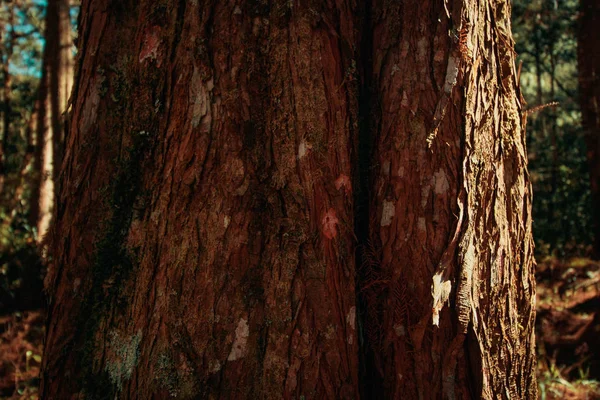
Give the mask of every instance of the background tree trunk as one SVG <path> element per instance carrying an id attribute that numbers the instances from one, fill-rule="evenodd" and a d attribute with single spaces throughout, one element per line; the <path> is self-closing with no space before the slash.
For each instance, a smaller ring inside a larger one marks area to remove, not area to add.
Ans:
<path id="1" fill-rule="evenodd" d="M 535 285 L 531 228 L 531 192 L 526 166 L 524 122 L 514 60 L 509 4 L 504 1 L 450 2 L 447 16 L 442 1 L 373 2 L 373 109 L 371 113 L 376 136 L 371 202 L 372 252 L 378 257 L 364 283 L 376 293 L 367 297 L 380 301 L 368 305 L 372 316 L 368 327 L 374 348 L 373 363 L 381 376 L 384 398 L 421 399 L 536 398 L 534 322 Z"/>
<path id="2" fill-rule="evenodd" d="M 15 17 L 15 7 L 11 4 L 7 4 L 7 19 L 2 30 L 2 65 L 3 93 L 2 122 L 2 139 L 0 143 L 0 194 L 3 194 L 6 176 L 8 173 L 6 164 L 7 162 L 7 153 L 11 132 L 11 128 L 12 109 L 11 105 L 12 97 L 12 76 L 9 68 L 14 49 L 15 41 L 14 21 Z M 7 25 L 9 26 L 8 31 L 5 31 Z"/>
<path id="3" fill-rule="evenodd" d="M 597 206 L 600 202 L 600 27 L 600 3 L 594 0 L 580 0 L 580 17 L 578 43 L 578 61 L 579 71 L 580 101 L 582 113 L 582 122 L 585 133 L 587 145 L 587 155 L 589 164 L 593 211 L 594 235 L 594 254 L 596 258 L 600 258 L 600 207 Z"/>
<path id="4" fill-rule="evenodd" d="M 38 173 L 34 187 L 32 218 L 37 227 L 38 241 L 43 240 L 50 225 L 55 199 L 55 184 L 62 157 L 62 148 L 64 144 L 64 115 L 67 110 L 68 101 L 73 81 L 72 47 L 69 0 L 48 0 L 46 15 L 46 44 L 44 50 L 42 65 L 42 77 L 40 83 L 40 108 L 38 117 L 36 163 Z"/>
<path id="5" fill-rule="evenodd" d="M 44 398 L 125 398 L 354 398 L 358 390 L 358 343 L 355 308 L 353 209 L 351 177 L 352 133 L 356 130 L 355 15 L 351 2 L 279 2 L 269 6 L 259 1 L 226 2 L 84 1 L 81 10 L 79 70 L 74 98 L 72 122 L 67 144 L 53 247 L 55 266 L 50 273 L 51 299 L 42 388 Z"/>

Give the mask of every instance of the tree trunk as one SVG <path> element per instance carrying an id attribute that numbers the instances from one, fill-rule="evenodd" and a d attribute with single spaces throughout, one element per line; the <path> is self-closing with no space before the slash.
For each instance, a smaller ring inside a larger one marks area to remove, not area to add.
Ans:
<path id="1" fill-rule="evenodd" d="M 594 231 L 594 254 L 596 258 L 600 258 L 600 207 L 597 206 L 600 202 L 600 36 L 600 4 L 595 0 L 581 0 L 578 42 L 578 60 L 580 99 L 582 114 L 582 123 L 585 133 L 590 174 Z"/>
<path id="2" fill-rule="evenodd" d="M 3 24 L 2 35 L 3 43 L 0 44 L 3 46 L 2 68 L 3 88 L 2 136 L 0 147 L 0 194 L 4 194 L 4 187 L 6 178 L 8 174 L 7 163 L 7 153 L 11 132 L 11 125 L 12 109 L 11 105 L 12 97 L 12 76 L 9 68 L 14 49 L 15 41 L 14 21 L 15 13 L 15 7 L 11 4 L 7 4 L 7 11 L 8 14 L 6 24 Z M 3 31 L 8 25 L 8 32 Z"/>
<path id="3" fill-rule="evenodd" d="M 42 389 L 44 398 L 153 398 L 354 398 L 358 388 L 358 344 L 355 300 L 352 177 L 352 135 L 356 128 L 357 83 L 354 78 L 354 11 L 350 2 L 333 4 L 282 2 L 271 7 L 257 0 L 234 5 L 220 0 L 168 2 L 144 1 L 83 1 L 80 30 L 81 44 L 71 127 L 67 144 L 53 247 L 55 265 L 51 272 L 51 300 Z"/>
<path id="4" fill-rule="evenodd" d="M 449 17 L 440 1 L 368 2 L 360 7 L 351 1 L 133 1 L 83 0 L 81 11 L 79 64 L 51 247 L 53 263 L 47 281 L 51 300 L 41 390 L 43 398 L 298 398 L 535 398 L 532 252 L 529 185 L 522 123 L 507 3 L 487 0 L 480 7 L 456 1 Z M 363 250 L 357 267 L 354 252 L 358 241 Z"/>
<path id="5" fill-rule="evenodd" d="M 445 12 L 444 2 L 419 0 L 393 3 L 377 0 L 373 6 L 373 81 L 374 93 L 372 117 L 376 136 L 371 201 L 372 253 L 378 255 L 366 284 L 378 293 L 369 297 L 380 300 L 378 304 L 369 304 L 373 316 L 370 326 L 375 365 L 380 372 L 384 398 L 421 399 L 467 399 L 471 398 L 536 399 L 534 338 L 535 290 L 531 228 L 531 188 L 526 169 L 525 136 L 520 93 L 515 66 L 508 2 L 501 1 L 467 2 L 454 1 Z"/>
<path id="6" fill-rule="evenodd" d="M 57 27 L 57 32 L 52 32 L 57 37 L 53 50 L 54 52 L 50 59 L 51 64 L 50 85 L 50 90 L 52 113 L 51 119 L 53 134 L 52 140 L 54 148 L 54 159 L 53 178 L 56 181 L 59 168 L 62 162 L 62 157 L 65 138 L 65 117 L 68 107 L 69 98 L 73 84 L 73 47 L 70 8 L 70 0 L 49 0 L 48 5 L 48 10 L 51 11 L 53 21 L 52 25 Z"/>
<path id="7" fill-rule="evenodd" d="M 37 227 L 38 241 L 42 242 L 50 225 L 55 199 L 55 184 L 62 157 L 62 148 L 64 144 L 64 114 L 67 110 L 69 96 L 73 82 L 72 47 L 69 7 L 69 0 L 49 0 L 47 5 L 46 20 L 46 44 L 44 50 L 42 70 L 42 78 L 40 84 L 40 111 L 38 122 L 36 164 L 40 169 L 34 187 L 34 193 L 32 215 Z"/>

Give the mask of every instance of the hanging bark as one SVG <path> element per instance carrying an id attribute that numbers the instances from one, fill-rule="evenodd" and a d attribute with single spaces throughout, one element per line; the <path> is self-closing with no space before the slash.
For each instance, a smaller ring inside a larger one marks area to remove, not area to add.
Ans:
<path id="1" fill-rule="evenodd" d="M 375 292 L 370 327 L 374 359 L 383 383 L 384 398 L 421 399 L 468 399 L 473 398 L 536 399 L 534 336 L 534 281 L 531 227 L 531 190 L 526 168 L 524 123 L 516 74 L 508 1 L 416 1 L 399 2 L 375 1 L 373 7 L 373 124 L 376 136 L 371 211 L 372 243 L 379 260 L 366 284 Z"/>
<path id="2" fill-rule="evenodd" d="M 582 113 L 582 124 L 584 129 L 587 146 L 587 155 L 590 173 L 590 184 L 592 196 L 592 206 L 594 230 L 594 253 L 596 258 L 600 258 L 600 207 L 597 206 L 600 202 L 600 36 L 600 4 L 594 0 L 581 0 L 578 42 L 578 61 L 580 102 Z"/>
<path id="3" fill-rule="evenodd" d="M 280 2 L 270 5 L 260 1 L 124 1 L 116 2 L 83 0 L 81 11 L 79 70 L 61 180 L 62 186 L 52 247 L 55 265 L 50 271 L 51 300 L 42 386 L 43 398 L 169 398 L 355 398 L 358 388 L 358 344 L 354 287 L 351 138 L 356 129 L 355 32 L 353 7 L 350 2 Z"/>
<path id="4" fill-rule="evenodd" d="M 69 6 L 69 0 L 48 0 L 46 15 L 46 44 L 44 50 L 42 70 L 42 76 L 40 84 L 40 110 L 38 120 L 36 163 L 39 172 L 34 186 L 35 190 L 33 199 L 32 218 L 36 223 L 39 242 L 43 240 L 50 225 L 55 199 L 55 184 L 62 157 L 62 148 L 64 144 L 64 134 L 65 114 L 73 81 L 72 45 Z"/>

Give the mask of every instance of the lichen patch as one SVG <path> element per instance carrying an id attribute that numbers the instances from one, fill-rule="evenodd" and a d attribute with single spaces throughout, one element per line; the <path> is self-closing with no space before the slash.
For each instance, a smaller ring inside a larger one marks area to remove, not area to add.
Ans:
<path id="1" fill-rule="evenodd" d="M 212 77 L 207 83 L 202 80 L 200 72 L 195 66 L 190 83 L 189 90 L 189 100 L 191 108 L 191 122 L 193 129 L 201 125 L 203 131 L 209 132 L 212 122 L 212 115 L 210 106 L 212 94 L 212 91 L 214 84 Z"/>
<path id="2" fill-rule="evenodd" d="M 384 200 L 383 203 L 383 207 L 381 219 L 381 226 L 388 226 L 391 224 L 392 220 L 395 215 L 395 205 L 392 201 Z"/>
<path id="3" fill-rule="evenodd" d="M 435 186 L 434 189 L 436 194 L 443 194 L 447 192 L 449 188 L 449 183 L 446 175 L 444 171 L 442 170 L 438 170 L 434 175 Z"/>
<path id="4" fill-rule="evenodd" d="M 242 358 L 246 355 L 247 351 L 247 345 L 249 333 L 249 327 L 245 318 L 241 318 L 237 325 L 235 333 L 235 337 L 230 353 L 228 357 L 228 361 L 234 361 L 238 359 Z"/>
<path id="5" fill-rule="evenodd" d="M 117 331 L 113 331 L 109 333 L 108 347 L 105 368 L 109 375 L 111 381 L 117 388 L 120 392 L 122 383 L 130 379 L 139 360 L 140 351 L 139 347 L 142 339 L 142 331 L 139 329 L 135 335 L 128 337 L 121 337 Z"/>
<path id="6" fill-rule="evenodd" d="M 355 330 L 356 314 L 356 307 L 354 306 L 352 307 L 351 307 L 346 317 L 346 322 L 348 323 L 352 330 Z"/>
<path id="7" fill-rule="evenodd" d="M 406 330 L 403 324 L 397 324 L 395 326 L 394 324 L 394 329 L 396 336 L 400 337 L 406 335 Z"/>
<path id="8" fill-rule="evenodd" d="M 417 225 L 418 223 L 418 228 L 420 232 L 426 232 L 426 219 L 422 217 L 421 216 L 418 220 Z"/>
<path id="9" fill-rule="evenodd" d="M 73 282 L 73 292 L 76 293 L 77 293 L 79 287 L 81 283 L 81 279 L 80 278 L 76 278 Z"/>
<path id="10" fill-rule="evenodd" d="M 301 159 L 306 156 L 309 151 L 312 147 L 311 145 L 304 140 L 303 139 L 298 148 L 298 159 Z"/>
<path id="11" fill-rule="evenodd" d="M 400 165 L 397 171 L 397 176 L 400 177 L 404 177 L 405 175 L 405 170 L 404 166 Z"/>
<path id="12" fill-rule="evenodd" d="M 214 360 L 209 362 L 209 369 L 211 373 L 216 373 L 220 371 L 222 367 L 220 362 L 218 360 Z"/>

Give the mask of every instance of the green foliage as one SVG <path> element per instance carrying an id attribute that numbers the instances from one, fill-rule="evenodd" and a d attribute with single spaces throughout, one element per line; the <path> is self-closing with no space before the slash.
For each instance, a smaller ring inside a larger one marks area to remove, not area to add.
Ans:
<path id="1" fill-rule="evenodd" d="M 538 255 L 554 254 L 561 257 L 565 256 L 585 254 L 591 242 L 591 202 L 585 144 L 580 123 L 581 118 L 578 99 L 577 53 L 576 27 L 578 7 L 578 0 L 514 0 L 513 5 L 513 29 L 518 61 L 522 63 L 521 88 L 529 108 L 555 101 L 559 102 L 559 106 L 546 108 L 529 116 L 527 129 L 529 164 L 534 193 L 533 211 L 534 233 Z"/>

